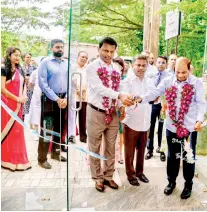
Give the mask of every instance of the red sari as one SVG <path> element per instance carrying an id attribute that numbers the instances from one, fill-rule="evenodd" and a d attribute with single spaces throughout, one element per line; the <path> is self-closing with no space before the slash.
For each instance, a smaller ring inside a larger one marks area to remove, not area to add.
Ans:
<path id="1" fill-rule="evenodd" d="M 25 140 L 23 127 L 16 121 L 5 111 L 3 107 L 1 107 L 1 164 L 3 168 L 9 169 L 13 171 L 17 170 L 22 171 L 29 169 L 31 166 L 28 160 Z M 11 80 L 6 81 L 6 89 L 16 96 L 21 96 L 23 92 L 23 84 L 24 80 L 23 76 L 19 72 L 17 68 L 15 73 Z M 1 94 L 1 98 L 4 103 L 22 119 L 22 104 L 15 101 Z"/>

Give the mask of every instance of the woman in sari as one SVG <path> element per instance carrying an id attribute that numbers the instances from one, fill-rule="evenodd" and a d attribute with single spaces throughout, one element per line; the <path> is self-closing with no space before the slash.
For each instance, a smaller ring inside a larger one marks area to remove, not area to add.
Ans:
<path id="1" fill-rule="evenodd" d="M 19 171 L 23 171 L 31 168 L 30 164 L 28 160 L 25 140 L 24 135 L 24 128 L 7 113 L 3 107 L 1 107 L 1 163 L 2 167 L 8 169 L 12 171 L 18 170 Z M 20 60 L 21 52 L 18 48 L 13 47 L 9 47 L 6 52 L 5 65 L 1 69 L 1 99 L 7 106 L 9 108 L 18 115 L 19 118 L 22 119 L 22 109 L 23 104 L 27 101 L 26 90 L 24 86 L 24 76 L 19 64 Z"/>

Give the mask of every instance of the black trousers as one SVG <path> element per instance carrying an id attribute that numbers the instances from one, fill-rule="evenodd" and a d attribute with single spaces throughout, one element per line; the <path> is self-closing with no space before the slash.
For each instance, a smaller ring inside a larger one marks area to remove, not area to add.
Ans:
<path id="1" fill-rule="evenodd" d="M 159 120 L 160 116 L 160 112 L 162 107 L 161 104 L 154 104 L 152 105 L 151 122 L 150 131 L 147 145 L 147 149 L 150 151 L 153 151 L 154 147 L 154 134 L 156 122 L 157 118 Z M 158 125 L 158 146 L 161 147 L 162 137 L 163 126 L 163 122 L 159 121 Z"/>
<path id="2" fill-rule="evenodd" d="M 179 143 L 175 143 L 173 142 L 173 138 L 177 139 L 177 137 L 176 133 L 172 133 L 171 131 L 167 130 L 166 131 L 167 140 L 168 148 L 167 167 L 167 171 L 168 181 L 171 182 L 176 182 L 176 179 L 178 175 L 180 166 L 180 158 L 176 158 L 176 154 L 182 153 L 181 152 L 181 144 L 182 143 L 183 144 L 184 142 L 184 140 L 182 139 L 178 139 L 182 141 Z M 185 181 L 185 185 L 191 189 L 192 189 L 193 180 L 195 169 L 195 163 L 192 164 L 187 162 L 186 160 L 183 160 L 183 176 L 186 182 Z M 193 148 L 193 153 L 195 153 L 196 144 L 192 146 Z M 186 153 L 184 151 L 183 158 L 185 158 Z"/>
<path id="3" fill-rule="evenodd" d="M 46 127 L 45 128 L 61 134 L 61 136 L 64 132 L 65 125 L 67 125 L 67 114 L 68 110 L 67 107 L 64 109 L 60 109 L 57 103 L 48 99 L 44 94 L 41 99 L 41 104 L 42 108 L 41 115 L 41 128 Z M 38 153 L 38 162 L 42 163 L 46 161 L 47 161 L 47 157 L 50 141 L 46 140 L 42 138 L 39 138 Z M 53 141 L 57 143 L 58 144 L 53 143 L 52 146 L 52 152 L 57 152 L 55 153 L 60 154 L 60 148 L 61 138 L 57 136 L 53 136 Z M 44 135 L 44 131 L 41 129 L 40 133 L 43 137 Z M 64 98 L 64 95 L 59 97 Z M 47 134 L 45 135 L 51 135 L 49 134 L 45 133 Z"/>
<path id="4" fill-rule="evenodd" d="M 78 111 L 79 121 L 79 129 L 80 141 L 83 141 L 87 139 L 86 128 L 86 114 L 87 102 L 82 102 L 82 107 L 80 111 Z M 80 103 L 80 102 L 75 103 L 77 104 L 77 108 L 79 107 Z"/>

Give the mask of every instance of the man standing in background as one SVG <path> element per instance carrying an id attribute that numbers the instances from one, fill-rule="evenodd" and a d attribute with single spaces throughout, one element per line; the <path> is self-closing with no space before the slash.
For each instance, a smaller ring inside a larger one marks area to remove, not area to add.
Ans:
<path id="1" fill-rule="evenodd" d="M 163 123 L 162 121 L 159 121 L 160 117 L 160 113 L 162 108 L 161 104 L 160 97 L 153 103 L 152 107 L 151 120 L 150 132 L 147 146 L 148 152 L 145 157 L 146 160 L 150 159 L 153 155 L 154 143 L 154 132 L 157 118 L 159 122 L 158 125 L 158 147 L 156 151 L 156 152 L 161 154 L 162 157 L 160 157 L 162 161 L 165 161 L 166 158 L 164 153 L 163 152 L 161 153 L 160 151 L 162 139 Z M 163 79 L 169 76 L 169 73 L 165 70 L 167 66 L 167 57 L 163 56 L 158 56 L 156 63 L 157 68 L 157 72 L 152 79 L 154 83 L 155 87 L 156 87 L 161 83 Z"/>
<path id="2" fill-rule="evenodd" d="M 177 57 L 177 55 L 176 54 L 172 54 L 169 56 L 168 65 L 168 66 L 166 70 L 170 73 L 173 74 L 175 73 L 175 68 Z"/>
<path id="3" fill-rule="evenodd" d="M 61 135 L 64 133 L 64 129 L 67 124 L 66 118 L 67 114 L 67 91 L 68 69 L 68 62 L 62 58 L 64 45 L 62 40 L 56 39 L 51 41 L 51 50 L 53 55 L 44 59 L 40 64 L 38 71 L 38 80 L 40 88 L 44 94 L 42 97 L 41 102 L 42 111 L 41 118 L 41 128 L 46 128 L 50 130 L 53 128 L 53 130 Z M 51 169 L 51 165 L 47 161 L 48 148 L 50 143 L 42 138 L 39 138 L 38 155 L 38 164 L 43 168 L 47 169 Z M 52 144 L 51 158 L 59 161 L 66 162 L 66 158 L 60 155 L 61 151 L 60 146 L 61 138 L 54 135 L 53 140 L 55 143 Z M 43 129 L 41 129 L 41 135 L 44 136 Z"/>
<path id="4" fill-rule="evenodd" d="M 86 125 L 86 116 L 87 98 L 87 90 L 86 71 L 86 65 L 88 60 L 88 56 L 87 52 L 83 51 L 81 51 L 78 53 L 78 57 L 76 66 L 74 67 L 76 72 L 77 72 L 81 73 L 82 77 L 82 89 L 80 92 L 80 80 L 77 79 L 76 82 L 76 105 L 77 109 L 80 105 L 81 100 L 82 101 L 82 105 L 81 110 L 78 111 L 79 125 L 79 129 L 80 141 L 85 143 L 87 142 Z"/>

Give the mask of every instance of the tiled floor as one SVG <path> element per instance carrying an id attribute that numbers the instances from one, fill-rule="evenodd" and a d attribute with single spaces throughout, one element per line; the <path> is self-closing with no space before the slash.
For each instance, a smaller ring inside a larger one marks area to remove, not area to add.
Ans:
<path id="1" fill-rule="evenodd" d="M 157 153 L 155 153 L 152 159 L 145 161 L 145 174 L 150 180 L 150 184 L 142 184 L 138 187 L 134 187 L 129 184 L 126 178 L 124 165 L 116 164 L 116 169 L 114 175 L 115 181 L 121 186 L 117 192 L 107 187 L 105 193 L 100 193 L 95 190 L 94 183 L 91 179 L 89 167 L 87 163 L 85 154 L 73 149 L 69 149 L 69 178 L 67 181 L 67 163 L 60 162 L 49 159 L 49 161 L 52 165 L 52 169 L 48 170 L 41 168 L 37 163 L 37 148 L 38 142 L 34 141 L 33 136 L 26 132 L 28 155 L 32 165 L 32 169 L 22 172 L 13 172 L 3 169 L 1 171 L 2 199 L 2 210 L 51 210 L 63 210 L 67 208 L 67 202 L 71 210 L 124 210 L 195 210 L 197 209 L 207 211 L 207 206 L 202 202 L 207 200 L 207 192 L 205 192 L 206 187 L 204 183 L 203 179 L 207 178 L 206 168 L 207 166 L 206 157 L 199 157 L 197 161 L 197 166 L 204 176 L 201 181 L 200 176 L 194 180 L 195 182 L 192 197 L 186 201 L 180 201 L 180 194 L 183 188 L 183 184 L 182 169 L 179 175 L 176 190 L 169 198 L 163 194 L 163 190 L 167 183 L 166 176 L 166 162 L 161 162 Z M 86 144 L 79 143 L 75 144 L 86 148 Z M 67 188 L 70 194 L 69 200 L 67 201 Z M 67 153 L 62 154 L 66 156 Z"/>

